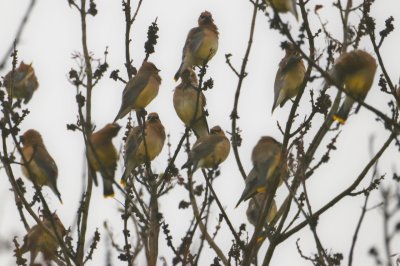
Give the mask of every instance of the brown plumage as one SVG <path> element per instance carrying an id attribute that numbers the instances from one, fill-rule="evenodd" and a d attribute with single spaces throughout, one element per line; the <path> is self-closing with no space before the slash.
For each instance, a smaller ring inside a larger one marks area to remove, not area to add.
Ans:
<path id="1" fill-rule="evenodd" d="M 41 186 L 45 185 L 50 187 L 57 196 L 62 203 L 60 192 L 57 187 L 58 170 L 57 166 L 55 162 L 48 152 L 44 144 L 40 133 L 35 130 L 31 129 L 24 133 L 21 139 L 23 145 L 22 149 L 22 153 L 28 165 L 29 171 L 25 166 L 23 159 L 21 158 L 22 167 L 22 171 L 25 176 L 31 181 L 35 181 L 37 185 Z"/>
<path id="2" fill-rule="evenodd" d="M 36 77 L 32 64 L 27 65 L 22 61 L 19 66 L 13 74 L 11 70 L 4 78 L 4 85 L 9 95 L 10 95 L 14 98 L 19 99 L 23 99 L 25 104 L 29 102 L 32 97 L 34 92 L 38 89 L 39 84 Z"/>
<path id="3" fill-rule="evenodd" d="M 264 0 L 268 6 L 268 4 L 272 4 L 276 10 L 277 11 L 280 13 L 285 13 L 289 12 L 293 14 L 295 17 L 297 21 L 298 19 L 298 15 L 296 7 L 296 0 Z"/>
<path id="4" fill-rule="evenodd" d="M 335 62 L 329 73 L 332 79 L 337 83 L 342 86 L 345 91 L 358 100 L 364 100 L 368 92 L 372 85 L 377 67 L 376 60 L 368 53 L 362 50 L 354 50 L 354 51 L 343 53 Z M 347 119 L 350 112 L 351 108 L 355 101 L 353 98 L 346 95 L 346 97 L 338 112 L 332 118 L 342 124 L 344 124 Z M 357 113 L 359 107 L 356 110 Z"/>
<path id="5" fill-rule="evenodd" d="M 230 144 L 229 140 L 225 135 L 223 130 L 218 126 L 214 126 L 210 131 L 209 135 L 204 137 L 200 137 L 195 143 L 192 148 L 189 154 L 189 158 L 187 162 L 182 166 L 182 169 L 192 166 L 193 172 L 194 172 L 199 168 L 213 168 L 217 166 L 224 161 L 228 157 L 230 150 Z"/>
<path id="6" fill-rule="evenodd" d="M 259 193 L 249 200 L 249 202 L 248 207 L 246 211 L 246 215 L 249 222 L 254 226 L 256 226 L 259 216 L 262 210 L 261 209 L 263 206 L 264 202 L 266 199 L 267 193 Z M 265 224 L 266 225 L 272 221 L 275 217 L 277 213 L 277 208 L 275 200 L 272 200 L 271 206 L 269 210 Z"/>
<path id="7" fill-rule="evenodd" d="M 40 226 L 37 224 L 32 227 L 24 238 L 24 242 L 19 251 L 22 255 L 23 254 L 29 251 L 30 253 L 30 265 L 34 265 L 35 259 L 40 251 L 43 254 L 45 261 L 49 262 L 57 257 L 57 250 L 59 246 L 59 242 L 50 235 Z M 62 223 L 56 214 L 54 214 L 53 218 L 58 236 L 59 235 L 62 239 L 66 234 L 66 230 Z M 42 222 L 47 229 L 55 235 L 53 227 L 50 218 L 44 218 Z"/>
<path id="8" fill-rule="evenodd" d="M 163 148 L 166 136 L 164 128 L 161 122 L 157 113 L 154 112 L 149 114 L 147 120 L 145 124 L 145 140 L 147 148 L 147 154 L 144 144 L 142 132 L 140 126 L 132 128 L 128 136 L 125 146 L 125 155 L 124 159 L 125 163 L 125 170 L 123 175 L 121 179 L 121 183 L 124 184 L 126 183 L 128 177 L 135 168 L 142 164 L 146 162 L 146 160 L 151 161 L 155 159 L 159 155 Z"/>
<path id="9" fill-rule="evenodd" d="M 280 61 L 279 68 L 276 74 L 274 86 L 274 103 L 272 109 L 272 113 L 277 106 L 282 107 L 287 100 L 296 96 L 304 79 L 305 73 L 305 68 L 304 63 L 301 56 L 294 45 L 290 43 L 286 43 L 284 46 L 285 50 L 285 57 Z"/>
<path id="10" fill-rule="evenodd" d="M 273 138 L 268 136 L 263 136 L 261 138 L 253 149 L 251 158 L 253 163 L 253 168 L 249 173 L 245 181 L 246 185 L 244 190 L 236 206 L 237 207 L 241 202 L 246 200 L 252 197 L 258 193 L 262 193 L 266 191 L 269 184 L 273 181 L 272 178 L 276 176 L 276 171 L 282 159 L 281 148 L 282 144 L 277 141 Z M 286 176 L 286 170 L 285 168 L 278 177 L 280 180 L 278 185 L 282 184 L 284 176 Z"/>
<path id="11" fill-rule="evenodd" d="M 214 23 L 211 13 L 207 11 L 203 11 L 198 19 L 198 27 L 192 28 L 188 33 L 182 53 L 182 61 L 180 66 L 174 77 L 175 81 L 177 81 L 185 69 L 203 65 L 206 61 L 211 59 L 217 51 L 218 47 L 218 36 L 219 34 L 217 26 Z"/>
<path id="12" fill-rule="evenodd" d="M 89 147 L 87 149 L 87 154 L 89 162 L 93 170 L 97 172 L 100 172 L 103 180 L 103 191 L 104 197 L 113 196 L 114 194 L 113 188 L 114 176 L 117 165 L 117 161 L 119 157 L 118 153 L 115 147 L 112 142 L 112 140 L 118 133 L 120 129 L 119 125 L 115 123 L 111 124 L 108 124 L 104 127 L 91 135 L 90 138 L 90 143 L 92 144 L 95 154 L 91 151 L 93 150 Z M 95 178 L 95 183 L 97 183 L 97 179 Z"/>
<path id="13" fill-rule="evenodd" d="M 203 93 L 197 91 L 198 83 L 197 78 L 195 72 L 190 69 L 185 70 L 181 75 L 182 81 L 176 88 L 174 92 L 173 99 L 173 103 L 177 114 L 182 121 L 186 127 L 191 127 L 193 131 L 197 137 L 203 137 L 207 136 L 209 132 L 208 125 L 206 118 L 206 110 L 205 112 L 206 99 Z"/>
<path id="14" fill-rule="evenodd" d="M 115 121 L 122 118 L 132 110 L 138 111 L 143 109 L 157 96 L 161 82 L 161 78 L 158 73 L 160 71 L 153 63 L 145 61 L 142 65 L 137 73 L 133 78 L 129 80 L 124 89 L 122 97 L 122 101 L 120 109 L 117 115 L 114 120 Z"/>

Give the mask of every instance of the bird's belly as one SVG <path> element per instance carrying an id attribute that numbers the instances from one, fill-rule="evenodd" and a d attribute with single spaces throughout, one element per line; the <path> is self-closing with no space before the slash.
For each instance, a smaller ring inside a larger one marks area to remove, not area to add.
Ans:
<path id="1" fill-rule="evenodd" d="M 29 164 L 29 168 L 31 172 L 34 176 L 34 180 L 37 184 L 41 186 L 46 184 L 48 179 L 46 175 L 38 165 L 33 161 L 32 160 Z M 25 167 L 22 168 L 23 173 L 29 180 L 33 181 L 31 176 L 30 176 L 27 168 Z"/>
<path id="2" fill-rule="evenodd" d="M 344 83 L 345 85 L 345 89 L 354 96 L 357 97 L 363 97 L 368 91 L 371 86 L 373 80 L 373 76 L 368 76 L 363 73 L 359 73 L 352 75 L 349 77 L 347 77 Z"/>
<path id="3" fill-rule="evenodd" d="M 209 60 L 214 56 L 218 48 L 218 40 L 215 36 L 211 36 L 207 35 L 204 38 L 202 43 L 199 48 L 196 52 L 194 56 L 195 60 L 195 65 L 200 65 L 204 64 L 204 61 L 208 59 Z"/>
<path id="4" fill-rule="evenodd" d="M 277 11 L 284 13 L 289 11 L 290 7 L 288 2 L 293 0 L 286 1 L 288 0 L 268 0 L 273 4 Z"/>
<path id="5" fill-rule="evenodd" d="M 136 109 L 140 109 L 144 108 L 157 96 L 159 89 L 159 83 L 155 80 L 151 78 L 146 86 L 138 96 L 138 97 L 135 102 L 133 108 Z"/>
<path id="6" fill-rule="evenodd" d="M 201 104 L 200 99 L 197 101 L 196 97 L 186 97 L 185 98 L 186 94 L 183 99 L 177 104 L 176 108 L 177 113 L 179 117 L 185 124 L 185 125 L 189 125 L 193 119 L 197 119 L 201 117 L 201 107 L 200 109 Z M 197 102 L 197 112 L 195 111 L 196 109 L 196 100 Z M 197 116 L 194 118 L 195 114 Z"/>

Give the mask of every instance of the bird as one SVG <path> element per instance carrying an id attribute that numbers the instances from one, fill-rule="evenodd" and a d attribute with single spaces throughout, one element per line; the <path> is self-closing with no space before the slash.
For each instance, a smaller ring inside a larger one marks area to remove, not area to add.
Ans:
<path id="1" fill-rule="evenodd" d="M 345 123 L 349 115 L 352 106 L 356 100 L 364 100 L 372 85 L 377 67 L 376 60 L 368 52 L 361 50 L 355 50 L 343 53 L 335 62 L 332 68 L 328 72 L 332 80 L 340 86 L 343 86 L 344 91 L 348 93 L 339 110 L 333 117 L 333 119 L 341 124 Z M 360 107 L 358 106 L 355 113 L 357 113 Z M 331 85 L 327 81 L 326 86 Z"/>
<path id="2" fill-rule="evenodd" d="M 139 111 L 143 110 L 153 99 L 157 96 L 161 82 L 161 78 L 158 74 L 160 70 L 151 62 L 144 61 L 142 65 L 136 75 L 131 79 L 128 82 L 123 90 L 121 106 L 117 115 L 114 120 L 114 122 L 122 118 L 132 110 Z"/>
<path id="3" fill-rule="evenodd" d="M 10 71 L 4 78 L 4 85 L 6 88 L 8 94 L 17 99 L 23 99 L 24 104 L 26 104 L 30 101 L 32 97 L 34 92 L 38 89 L 39 85 L 35 72 L 31 64 L 26 64 L 22 61 L 19 66 L 14 72 Z"/>
<path id="4" fill-rule="evenodd" d="M 43 142 L 42 137 L 39 132 L 33 129 L 29 129 L 22 135 L 21 140 L 23 145 L 22 150 L 22 154 L 23 158 L 21 160 L 22 166 L 22 171 L 25 176 L 30 180 L 40 186 L 46 185 L 50 187 L 57 196 L 61 203 L 62 203 L 61 195 L 57 187 L 58 169 L 56 164 L 54 160 L 50 155 L 47 150 Z"/>
<path id="5" fill-rule="evenodd" d="M 182 61 L 180 66 L 174 77 L 174 80 L 177 81 L 185 69 L 190 68 L 194 66 L 200 66 L 204 64 L 208 61 L 214 56 L 218 49 L 218 42 L 219 34 L 217 26 L 214 23 L 211 12 L 205 11 L 200 14 L 198 21 L 198 26 L 191 29 L 188 34 L 186 40 L 182 53 Z"/>
<path id="6" fill-rule="evenodd" d="M 297 21 L 298 19 L 298 15 L 296 7 L 296 0 L 264 0 L 267 5 L 271 5 L 271 3 L 278 13 L 285 13 L 289 12 L 293 14 L 295 17 Z"/>
<path id="7" fill-rule="evenodd" d="M 258 193 L 264 193 L 268 191 L 268 186 L 273 182 L 273 178 L 280 178 L 278 185 L 279 186 L 283 183 L 283 179 L 287 171 L 286 166 L 282 169 L 280 173 L 276 173 L 283 157 L 281 151 L 282 144 L 277 141 L 273 138 L 269 136 L 262 136 L 256 145 L 253 149 L 251 158 L 253 163 L 253 167 L 249 173 L 245 180 L 246 185 L 244 190 L 239 200 L 236 205 L 236 207 L 243 201 L 245 201 L 252 197 Z"/>
<path id="8" fill-rule="evenodd" d="M 44 259 L 48 262 L 56 258 L 57 258 L 57 250 L 59 246 L 58 240 L 53 237 L 48 233 L 38 224 L 32 226 L 24 238 L 24 242 L 19 250 L 20 254 L 24 254 L 29 251 L 30 253 L 30 265 L 35 265 L 34 262 L 39 252 L 42 252 Z M 62 238 L 66 235 L 66 230 L 64 226 L 57 215 L 53 214 L 53 219 L 55 226 L 57 234 Z M 52 226 L 51 217 L 46 217 L 48 218 L 43 218 L 42 223 L 48 230 L 54 234 L 54 227 Z"/>
<path id="9" fill-rule="evenodd" d="M 181 169 L 188 168 L 192 166 L 192 170 L 193 174 L 198 168 L 213 168 L 225 161 L 229 154 L 230 150 L 230 143 L 224 132 L 220 126 L 215 126 L 210 130 L 210 134 L 204 137 L 201 137 L 197 139 L 189 153 L 189 158 L 187 162 L 183 165 Z"/>
<path id="10" fill-rule="evenodd" d="M 148 161 L 152 161 L 159 155 L 163 148 L 166 136 L 164 128 L 161 122 L 157 113 L 153 112 L 148 115 L 146 123 L 144 124 L 145 130 L 144 128 L 145 137 L 143 139 L 142 129 L 139 125 L 133 128 L 132 128 L 128 136 L 125 146 L 125 154 L 124 158 L 125 170 L 121 179 L 121 183 L 125 185 L 128 177 L 133 170 L 140 165 Z M 147 149 L 147 153 L 144 144 L 144 139 L 146 143 Z"/>
<path id="11" fill-rule="evenodd" d="M 266 199 L 267 193 L 259 193 L 249 200 L 249 202 L 248 207 L 246 211 L 246 215 L 249 222 L 254 226 L 256 226 L 260 214 L 262 210 L 261 209 L 263 206 L 264 202 Z M 266 224 L 270 223 L 275 217 L 277 213 L 277 208 L 275 200 L 273 198 L 266 220 Z"/>
<path id="12" fill-rule="evenodd" d="M 197 90 L 198 86 L 198 81 L 195 72 L 189 68 L 181 74 L 182 81 L 176 88 L 174 92 L 173 98 L 173 102 L 175 110 L 178 116 L 182 121 L 186 127 L 190 127 L 193 131 L 197 138 L 207 136 L 209 133 L 208 123 L 207 123 L 205 107 L 206 103 L 206 99 L 203 93 Z"/>
<path id="13" fill-rule="evenodd" d="M 272 113 L 278 105 L 281 107 L 284 105 L 287 100 L 296 96 L 304 79 L 305 73 L 305 68 L 304 63 L 301 56 L 294 45 L 295 44 L 289 43 L 284 43 L 283 46 L 285 50 L 285 55 L 279 64 L 278 70 L 276 74 L 274 85 L 274 101 L 272 109 Z"/>
<path id="14" fill-rule="evenodd" d="M 96 172 L 100 172 L 103 180 L 103 193 L 104 197 L 114 196 L 114 191 L 112 186 L 114 181 L 114 176 L 117 165 L 117 161 L 119 158 L 118 152 L 112 142 L 112 140 L 118 133 L 120 129 L 119 125 L 115 123 L 109 123 L 99 130 L 95 132 L 91 135 L 89 139 L 90 143 L 87 149 L 87 157 L 90 165 L 92 169 Z M 98 179 L 94 178 L 96 185 Z"/>

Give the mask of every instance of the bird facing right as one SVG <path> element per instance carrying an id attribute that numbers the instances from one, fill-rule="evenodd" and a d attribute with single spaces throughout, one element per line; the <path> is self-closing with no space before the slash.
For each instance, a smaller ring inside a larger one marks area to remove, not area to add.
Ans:
<path id="1" fill-rule="evenodd" d="M 181 167 L 182 169 L 192 167 L 193 174 L 198 168 L 213 168 L 217 166 L 224 161 L 228 157 L 230 150 L 230 143 L 224 132 L 220 126 L 215 126 L 210 130 L 210 134 L 204 137 L 198 138 L 194 145 L 189 153 L 189 158 L 187 162 Z"/>
<path id="2" fill-rule="evenodd" d="M 147 161 L 151 161 L 160 154 L 164 145 L 165 139 L 166 137 L 164 128 L 161 122 L 157 113 L 153 112 L 148 115 L 144 130 L 145 138 L 142 133 L 142 128 L 139 126 L 132 128 L 128 136 L 125 146 L 125 157 L 124 155 L 125 170 L 121 179 L 121 183 L 124 185 L 126 184 L 128 177 L 135 168 Z M 144 140 L 145 139 L 147 150 L 145 149 Z"/>
<path id="3" fill-rule="evenodd" d="M 268 136 L 263 136 L 261 138 L 253 149 L 252 154 L 253 169 L 249 173 L 245 181 L 245 188 L 236 206 L 237 207 L 241 202 L 246 200 L 252 197 L 258 193 L 263 193 L 268 192 L 268 188 L 274 180 L 273 179 L 274 177 L 280 179 L 278 185 L 279 187 L 283 182 L 283 180 L 287 172 L 286 163 L 284 169 L 282 169 L 280 173 L 276 172 L 282 160 L 284 159 L 281 153 L 282 144 L 277 141 L 273 138 Z"/>
<path id="4" fill-rule="evenodd" d="M 114 120 L 114 122 L 122 118 L 126 115 L 132 110 L 138 111 L 142 110 L 157 96 L 161 82 L 161 78 L 158 74 L 160 70 L 151 62 L 144 61 L 142 65 L 135 76 L 127 83 L 123 91 L 122 97 L 122 101 L 120 109 L 117 115 Z"/>
<path id="5" fill-rule="evenodd" d="M 192 28 L 188 33 L 182 53 L 182 59 L 181 64 L 179 68 L 174 77 L 174 80 L 177 81 L 181 75 L 187 68 L 191 68 L 194 66 L 200 66 L 204 64 L 214 56 L 217 51 L 218 47 L 218 38 L 219 34 L 217 26 L 214 23 L 211 13 L 207 11 L 203 11 L 198 19 L 198 27 Z"/>

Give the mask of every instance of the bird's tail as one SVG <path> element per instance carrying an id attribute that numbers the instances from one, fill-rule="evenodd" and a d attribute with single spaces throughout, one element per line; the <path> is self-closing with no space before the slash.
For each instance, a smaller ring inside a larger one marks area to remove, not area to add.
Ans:
<path id="1" fill-rule="evenodd" d="M 51 186 L 51 188 L 58 198 L 61 204 L 63 204 L 63 203 L 60 192 L 59 191 L 57 187 L 58 186 Z"/>
<path id="2" fill-rule="evenodd" d="M 183 165 L 182 165 L 181 169 L 189 168 L 192 164 L 191 160 L 189 160 Z"/>
<path id="3" fill-rule="evenodd" d="M 208 135 L 209 133 L 209 129 L 207 121 L 205 115 L 204 115 L 197 120 L 199 121 L 197 121 L 193 124 L 192 129 L 197 138 L 202 137 L 204 137 Z"/>
<path id="4" fill-rule="evenodd" d="M 181 72 L 181 70 L 183 66 L 183 62 L 182 62 L 179 68 L 174 77 L 175 82 L 176 81 L 180 78 Z"/>
<path id="5" fill-rule="evenodd" d="M 113 180 L 109 178 L 105 177 L 103 177 L 103 194 L 105 198 L 109 197 L 113 197 L 114 195 L 114 191 L 112 186 L 113 184 Z"/>
<path id="6" fill-rule="evenodd" d="M 352 106 L 354 102 L 354 101 L 351 97 L 347 96 L 346 97 L 343 103 L 338 112 L 334 115 L 333 114 L 333 119 L 341 124 L 345 124 L 346 121 L 348 117 Z"/>
<path id="7" fill-rule="evenodd" d="M 295 17 L 297 21 L 299 20 L 296 6 L 296 0 L 291 0 L 291 5 L 289 9 L 289 10 Z"/>

